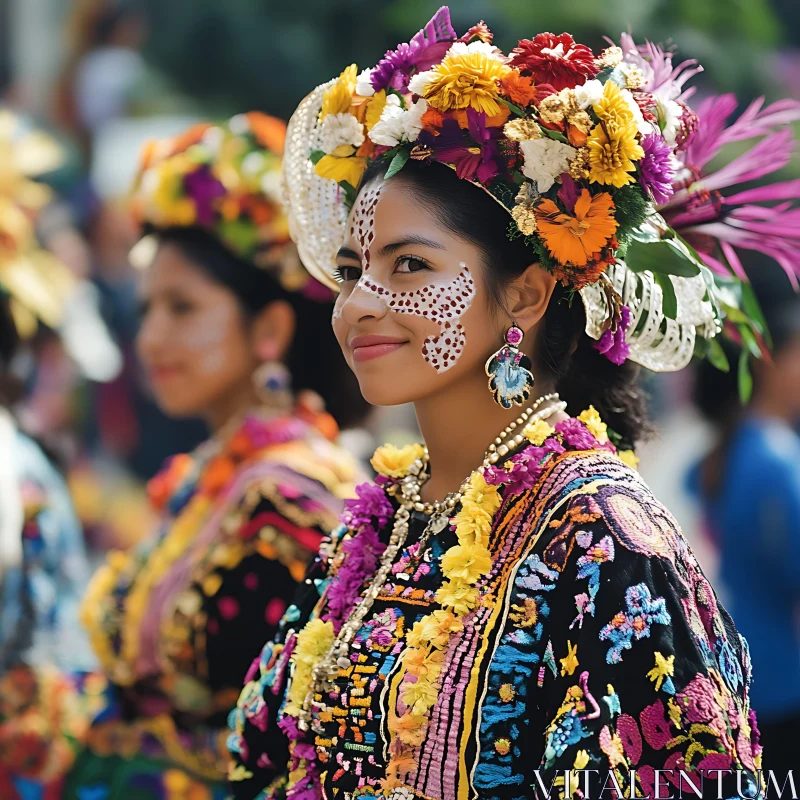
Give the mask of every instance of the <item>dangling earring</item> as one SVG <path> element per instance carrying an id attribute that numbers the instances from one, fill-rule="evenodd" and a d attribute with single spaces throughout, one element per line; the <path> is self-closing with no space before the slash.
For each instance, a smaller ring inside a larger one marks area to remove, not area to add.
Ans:
<path id="1" fill-rule="evenodd" d="M 257 394 L 263 405 L 272 408 L 290 408 L 292 403 L 291 374 L 287 367 L 280 361 L 265 361 L 253 373 L 253 384 Z"/>
<path id="2" fill-rule="evenodd" d="M 518 346 L 522 341 L 524 334 L 514 323 L 505 334 L 505 344 L 487 360 L 485 369 L 489 379 L 489 387 L 496 402 L 505 409 L 510 409 L 515 404 L 520 406 L 528 401 L 534 382 L 530 359 L 518 350 Z"/>

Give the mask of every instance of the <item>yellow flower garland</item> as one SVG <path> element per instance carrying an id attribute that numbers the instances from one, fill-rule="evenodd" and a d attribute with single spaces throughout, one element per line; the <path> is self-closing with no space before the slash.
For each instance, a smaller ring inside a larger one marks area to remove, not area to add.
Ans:
<path id="1" fill-rule="evenodd" d="M 399 742 L 388 763 L 382 789 L 387 792 L 401 784 L 406 764 L 413 763 L 412 750 L 423 739 L 429 713 L 438 696 L 438 680 L 441 673 L 445 652 L 452 634 L 464 629 L 462 619 L 479 605 L 480 593 L 476 584 L 490 571 L 492 564 L 491 554 L 486 546 L 493 518 L 502 503 L 498 487 L 486 483 L 481 470 L 473 473 L 463 494 L 461 511 L 451 520 L 455 527 L 458 544 L 450 548 L 442 557 L 441 566 L 445 580 L 435 596 L 441 607 L 416 622 L 406 638 L 407 648 L 402 657 L 402 670 L 415 678 L 415 682 L 401 680 L 400 697 L 407 710 L 400 716 L 390 713 L 389 729 Z"/>

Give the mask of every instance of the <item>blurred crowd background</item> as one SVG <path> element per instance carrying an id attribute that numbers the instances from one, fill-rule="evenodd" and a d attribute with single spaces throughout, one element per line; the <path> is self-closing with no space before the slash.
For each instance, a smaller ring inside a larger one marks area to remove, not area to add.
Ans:
<path id="1" fill-rule="evenodd" d="M 106 549 L 131 544 L 152 529 L 143 486 L 167 455 L 191 448 L 205 436 L 201 422 L 168 420 L 157 410 L 136 366 L 132 345 L 137 326 L 136 273 L 127 260 L 137 232 L 129 216 L 126 197 L 144 140 L 176 133 L 195 120 L 220 118 L 251 109 L 286 118 L 308 90 L 339 72 L 344 63 L 371 64 L 436 10 L 437 0 L 305 0 L 299 3 L 243 0 L 0 0 L 0 103 L 55 135 L 66 149 L 67 161 L 47 178 L 57 196 L 39 222 L 39 237 L 76 275 L 87 279 L 108 331 L 108 340 L 95 327 L 76 327 L 72 336 L 54 336 L 45 326 L 31 332 L 15 370 L 19 380 L 16 409 L 25 427 L 41 440 L 67 473 L 91 551 L 99 558 Z M 547 2 L 524 0 L 459 0 L 450 7 L 457 30 L 484 17 L 501 45 L 543 30 L 568 31 L 598 51 L 604 34 L 630 30 L 638 39 L 680 43 L 682 57 L 697 59 L 706 69 L 696 80 L 699 95 L 734 91 L 744 105 L 756 97 L 800 97 L 800 3 L 795 0 L 568 0 Z M 657 434 L 641 450 L 641 471 L 654 490 L 678 518 L 705 569 L 714 575 L 718 547 L 704 532 L 696 503 L 687 487 L 687 474 L 714 444 L 714 429 L 693 404 L 695 373 L 687 369 L 681 374 L 642 378 L 651 398 Z M 353 446 L 366 452 L 375 438 L 410 439 L 416 434 L 409 410 L 375 411 L 367 431 L 349 433 Z M 790 291 L 754 257 L 746 266 L 766 294 Z M 800 177 L 800 159 L 796 158 L 778 178 Z M 748 589 L 722 584 L 720 595 Z M 797 517 L 790 522 L 797 538 Z"/>

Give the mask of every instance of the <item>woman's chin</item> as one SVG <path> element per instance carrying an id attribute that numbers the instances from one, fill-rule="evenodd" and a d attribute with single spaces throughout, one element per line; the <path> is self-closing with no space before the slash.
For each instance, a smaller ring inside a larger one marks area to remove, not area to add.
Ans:
<path id="1" fill-rule="evenodd" d="M 407 383 L 398 380 L 398 376 L 394 375 L 391 379 L 376 381 L 372 376 L 369 380 L 359 379 L 359 386 L 363 397 L 370 405 L 387 407 L 400 405 L 414 402 L 417 397 L 417 393 L 411 390 Z"/>
<path id="2" fill-rule="evenodd" d="M 183 396 L 169 395 L 160 394 L 156 393 L 155 398 L 157 404 L 160 410 L 167 416 L 177 418 L 184 418 L 203 417 L 204 406 L 197 403 L 196 397 L 192 398 Z"/>

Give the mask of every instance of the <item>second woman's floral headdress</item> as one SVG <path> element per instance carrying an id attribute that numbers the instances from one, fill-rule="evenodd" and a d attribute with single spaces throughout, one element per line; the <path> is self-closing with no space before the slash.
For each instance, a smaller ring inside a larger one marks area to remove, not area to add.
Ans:
<path id="1" fill-rule="evenodd" d="M 787 162 L 792 140 L 787 124 L 800 117 L 800 103 L 785 100 L 764 109 L 758 100 L 728 129 L 724 124 L 737 105 L 732 97 L 711 98 L 694 111 L 687 104 L 686 81 L 702 69 L 691 60 L 674 67 L 671 54 L 651 44 L 638 48 L 627 34 L 597 55 L 567 34 L 542 33 L 519 42 L 507 57 L 493 45 L 491 32 L 482 22 L 458 38 L 445 6 L 411 41 L 386 54 L 376 67 L 358 72 L 355 65 L 308 95 L 290 121 L 284 167 L 291 228 L 306 266 L 331 286 L 335 254 L 344 237 L 344 223 L 364 171 L 372 160 L 386 161 L 388 178 L 400 171 L 409 159 L 443 163 L 490 194 L 510 212 L 508 236 L 524 238 L 546 270 L 581 294 L 587 313 L 587 332 L 616 364 L 630 358 L 658 372 L 683 368 L 695 352 L 724 359 L 713 338 L 726 323 L 759 356 L 767 332 L 733 246 L 756 248 L 773 256 L 793 277 L 800 272 L 798 211 L 785 202 L 772 208 L 756 204 L 774 199 L 788 201 L 800 196 L 797 181 L 723 197 L 719 189 L 764 176 Z M 767 138 L 715 175 L 707 176 L 701 170 L 726 142 L 756 137 Z"/>

